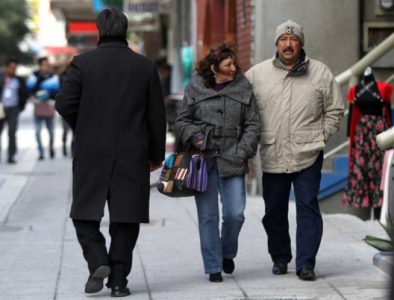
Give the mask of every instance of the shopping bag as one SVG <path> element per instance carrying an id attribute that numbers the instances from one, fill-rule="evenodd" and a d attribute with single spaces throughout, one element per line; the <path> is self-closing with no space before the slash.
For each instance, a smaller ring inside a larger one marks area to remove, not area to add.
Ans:
<path id="1" fill-rule="evenodd" d="M 179 152 L 171 154 L 167 157 L 161 171 L 158 188 L 158 191 L 163 194 L 170 197 L 189 197 L 205 191 L 207 187 L 207 167 L 205 159 L 199 154 L 193 154 L 189 152 Z"/>
<path id="2" fill-rule="evenodd" d="M 54 105 L 48 101 L 46 102 L 35 103 L 34 110 L 34 115 L 38 117 L 45 118 L 50 118 L 54 117 L 55 113 Z"/>

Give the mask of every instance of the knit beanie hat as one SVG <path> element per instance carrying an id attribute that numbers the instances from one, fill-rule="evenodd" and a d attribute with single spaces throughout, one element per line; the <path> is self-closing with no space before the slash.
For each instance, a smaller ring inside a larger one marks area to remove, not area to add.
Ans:
<path id="1" fill-rule="evenodd" d="M 286 34 L 292 34 L 297 35 L 303 46 L 304 44 L 304 38 L 303 27 L 291 20 L 288 20 L 277 27 L 275 35 L 275 45 L 276 45 L 281 35 Z"/>

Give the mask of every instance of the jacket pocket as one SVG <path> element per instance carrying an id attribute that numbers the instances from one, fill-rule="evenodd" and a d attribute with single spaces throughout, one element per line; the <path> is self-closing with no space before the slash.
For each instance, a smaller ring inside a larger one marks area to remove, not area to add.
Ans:
<path id="1" fill-rule="evenodd" d="M 294 146 L 294 153 L 295 159 L 297 163 L 303 163 L 304 160 L 308 160 L 316 156 L 318 152 L 319 152 L 325 148 L 324 136 L 322 130 L 313 128 L 314 129 L 302 129 L 295 131 Z"/>
<path id="2" fill-rule="evenodd" d="M 263 165 L 265 161 L 276 160 L 277 157 L 275 147 L 276 136 L 275 131 L 269 130 L 265 130 L 267 131 L 262 131 L 261 136 L 260 142 L 261 144 L 261 156 Z"/>
<path id="3" fill-rule="evenodd" d="M 318 87 L 314 89 L 313 89 L 310 96 L 310 101 L 308 101 L 308 108 L 311 114 L 315 117 L 319 117 L 322 115 L 323 111 L 323 101 L 324 95 L 323 97 L 323 92 L 322 88 Z"/>

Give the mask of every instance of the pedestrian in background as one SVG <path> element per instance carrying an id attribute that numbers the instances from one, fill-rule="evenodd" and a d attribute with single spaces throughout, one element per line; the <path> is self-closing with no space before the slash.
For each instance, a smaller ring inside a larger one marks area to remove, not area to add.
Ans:
<path id="1" fill-rule="evenodd" d="M 209 276 L 209 280 L 213 282 L 219 282 L 223 281 L 221 272 L 232 273 L 235 267 L 234 261 L 238 248 L 238 237 L 244 221 L 245 197 L 245 175 L 248 171 L 247 161 L 255 155 L 260 131 L 260 122 L 255 98 L 251 86 L 245 77 L 240 73 L 237 65 L 235 49 L 231 45 L 223 44 L 212 49 L 198 64 L 196 69 L 197 73 L 186 90 L 183 102 L 178 112 L 175 127 L 177 136 L 186 147 L 193 147 L 201 151 L 206 158 L 209 170 L 208 175 L 208 186 L 206 191 L 195 196 L 197 208 L 201 249 L 205 271 Z M 222 204 L 223 221 L 220 234 L 219 227 L 218 193 Z"/>
<path id="2" fill-rule="evenodd" d="M 288 213 L 288 206 L 291 184 L 293 184 L 296 200 L 297 229 L 296 236 L 296 273 L 301 280 L 315 280 L 315 260 L 322 237 L 322 219 L 317 198 L 320 183 L 324 149 L 329 139 L 338 129 L 344 113 L 344 106 L 339 87 L 333 75 L 327 66 L 316 60 L 308 58 L 304 50 L 304 37 L 303 28 L 298 24 L 290 20 L 278 26 L 275 34 L 276 54 L 274 58 L 263 61 L 250 69 L 246 74 L 252 85 L 259 105 L 262 124 L 260 153 L 263 172 L 263 196 L 265 203 L 265 213 L 263 223 L 268 236 L 268 249 L 273 261 L 273 274 L 286 274 L 288 264 L 292 258 L 289 232 Z"/>
<path id="3" fill-rule="evenodd" d="M 35 71 L 27 80 L 27 86 L 30 92 L 34 107 L 34 119 L 36 139 L 39 155 L 38 160 L 43 160 L 45 157 L 44 149 L 41 137 L 41 131 L 43 123 L 45 123 L 49 137 L 49 155 L 52 160 L 55 156 L 54 143 L 54 116 L 55 118 L 54 100 L 55 96 L 59 89 L 60 84 L 58 76 L 52 72 L 50 63 L 47 57 L 42 57 L 38 59 L 39 70 Z"/>
<path id="4" fill-rule="evenodd" d="M 62 118 L 61 117 L 62 131 L 62 145 L 63 155 L 66 157 L 68 154 L 68 149 L 67 142 L 69 134 L 71 135 L 71 146 L 73 142 L 72 139 L 72 133 L 70 128 L 66 121 Z M 60 66 L 57 72 L 60 82 L 60 87 L 63 82 L 66 76 L 68 68 L 70 63 L 66 62 L 61 65 Z"/>
<path id="5" fill-rule="evenodd" d="M 7 123 L 8 129 L 8 155 L 7 162 L 10 164 L 16 164 L 15 156 L 17 152 L 17 139 L 16 134 L 18 126 L 18 120 L 20 112 L 24 110 L 27 99 L 27 92 L 24 79 L 16 75 L 18 60 L 12 57 L 7 59 L 5 64 L 4 71 L 0 73 L 0 99 L 3 112 L 4 110 L 4 115 L 0 120 L 0 146 L 1 144 L 1 134 L 5 123 Z M 1 146 L 0 151 L 1 153 Z"/>
<path id="6" fill-rule="evenodd" d="M 166 125 L 163 99 L 158 75 L 153 62 L 131 50 L 128 46 L 126 39 L 128 21 L 125 15 L 114 9 L 106 9 L 98 14 L 96 21 L 99 33 L 99 41 L 97 49 L 74 57 L 56 99 L 56 109 L 74 131 L 73 182 L 73 198 L 70 216 L 73 222 L 90 274 L 85 286 L 85 293 L 96 293 L 102 289 L 104 279 L 109 276 L 107 287 L 112 289 L 111 294 L 114 298 L 130 295 L 126 280 L 132 266 L 132 253 L 139 234 L 140 223 L 149 223 L 150 172 L 159 168 L 164 158 L 165 150 Z M 100 223 L 103 216 L 106 201 L 108 203 L 110 224 L 109 231 L 111 242 L 108 253 L 105 239 L 100 230 Z"/>

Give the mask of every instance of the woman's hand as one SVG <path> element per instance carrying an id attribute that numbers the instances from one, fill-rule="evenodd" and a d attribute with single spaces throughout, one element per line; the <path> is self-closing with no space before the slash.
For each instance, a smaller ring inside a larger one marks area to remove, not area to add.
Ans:
<path id="1" fill-rule="evenodd" d="M 200 149 L 203 144 L 204 141 L 202 140 L 200 140 L 198 141 L 193 145 L 197 148 Z"/>

